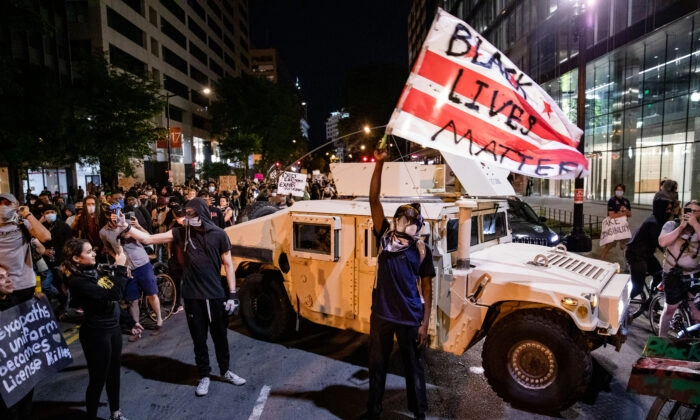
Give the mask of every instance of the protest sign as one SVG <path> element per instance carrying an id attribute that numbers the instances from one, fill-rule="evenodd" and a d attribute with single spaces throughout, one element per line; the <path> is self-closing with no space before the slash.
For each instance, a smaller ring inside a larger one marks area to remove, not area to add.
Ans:
<path id="1" fill-rule="evenodd" d="M 235 175 L 232 175 L 228 176 L 220 176 L 219 179 L 219 191 L 228 191 L 237 190 L 237 179 Z"/>
<path id="2" fill-rule="evenodd" d="M 293 172 L 283 172 L 278 180 L 277 187 L 277 194 L 284 195 L 291 194 L 294 196 L 303 196 L 307 184 L 306 179 L 307 178 L 305 174 L 300 174 Z"/>
<path id="3" fill-rule="evenodd" d="M 44 295 L 40 298 L 34 298 L 1 312 L 0 313 L 0 387 L 0 394 L 6 406 L 12 406 L 28 393 L 38 382 L 63 368 L 72 362 L 72 357 L 53 314 L 53 309 Z"/>
<path id="4" fill-rule="evenodd" d="M 627 217 L 614 218 L 606 217 L 602 223 L 602 228 L 600 238 L 600 246 L 602 246 L 617 240 L 630 239 L 631 237 L 631 233 Z"/>
<path id="5" fill-rule="evenodd" d="M 439 8 L 436 17 L 388 125 L 386 133 L 416 142 L 424 146 L 503 167 L 511 171 L 538 178 L 565 179 L 587 176 L 588 164 L 585 156 L 576 149 L 583 131 L 569 121 L 551 97 L 528 76 L 521 71 L 504 55 L 464 22 Z"/>

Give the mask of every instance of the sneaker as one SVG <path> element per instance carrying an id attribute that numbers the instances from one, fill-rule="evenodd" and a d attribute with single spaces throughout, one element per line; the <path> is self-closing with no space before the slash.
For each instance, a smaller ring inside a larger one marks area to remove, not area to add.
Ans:
<path id="1" fill-rule="evenodd" d="M 199 396 L 204 396 L 208 394 L 208 391 L 210 383 L 210 378 L 208 377 L 203 377 L 200 381 L 196 389 L 196 395 Z"/>
<path id="2" fill-rule="evenodd" d="M 246 382 L 246 380 L 233 373 L 232 371 L 228 370 L 227 371 L 224 375 L 224 380 L 238 386 L 244 385 Z"/>
<path id="3" fill-rule="evenodd" d="M 116 415 L 112 414 L 109 419 L 112 420 L 128 420 L 126 417 L 125 418 L 121 412 Z"/>
<path id="4" fill-rule="evenodd" d="M 133 335 L 133 334 L 129 336 L 128 341 L 130 342 L 134 342 L 138 341 L 141 337 L 140 335 Z"/>

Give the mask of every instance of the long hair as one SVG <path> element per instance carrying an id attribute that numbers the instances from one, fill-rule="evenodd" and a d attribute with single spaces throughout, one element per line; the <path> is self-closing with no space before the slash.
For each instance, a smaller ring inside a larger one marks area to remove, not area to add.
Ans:
<path id="1" fill-rule="evenodd" d="M 107 223 L 103 216 L 99 199 L 93 195 L 88 195 L 83 200 L 83 210 L 77 218 L 75 232 L 78 237 L 85 239 L 92 239 L 88 237 L 89 227 L 89 220 L 90 216 L 87 207 L 87 200 L 90 199 L 94 200 L 95 204 L 95 210 L 94 215 L 97 226 L 97 232 Z M 92 245 L 97 245 L 91 241 L 90 241 Z"/>
<path id="2" fill-rule="evenodd" d="M 79 238 L 72 238 L 65 242 L 63 251 L 64 259 L 60 266 L 61 272 L 66 276 L 70 275 L 71 271 L 70 268 L 75 266 L 76 263 L 73 261 L 73 257 L 77 257 L 82 254 L 85 243 L 90 243 L 88 240 Z"/>

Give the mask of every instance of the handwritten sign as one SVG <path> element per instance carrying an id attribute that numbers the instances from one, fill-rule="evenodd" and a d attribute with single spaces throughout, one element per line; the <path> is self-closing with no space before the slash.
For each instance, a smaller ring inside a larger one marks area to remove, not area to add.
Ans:
<path id="1" fill-rule="evenodd" d="M 600 245 L 602 246 L 617 240 L 630 239 L 631 237 L 631 233 L 627 217 L 623 217 L 617 218 L 605 218 L 602 223 L 602 228 L 600 238 Z"/>
<path id="2" fill-rule="evenodd" d="M 300 174 L 293 172 L 283 172 L 278 180 L 277 187 L 277 194 L 282 195 L 292 194 L 294 196 L 303 196 L 307 184 L 306 180 L 307 176 L 304 174 Z"/>
<path id="3" fill-rule="evenodd" d="M 576 149 L 583 131 L 569 121 L 553 99 L 528 76 L 515 66 L 510 60 L 467 24 L 443 10 L 439 9 L 422 49 L 387 127 L 388 134 L 404 138 L 428 147 L 503 167 L 511 171 L 538 178 L 569 179 L 587 175 L 588 165 L 586 158 Z"/>
<path id="4" fill-rule="evenodd" d="M 72 358 L 69 349 L 60 331 L 59 326 L 54 317 L 52 308 L 46 297 L 34 298 L 1 312 L 0 317 L 0 394 L 6 406 L 12 406 L 28 393 L 38 382 L 63 368 L 72 362 Z"/>

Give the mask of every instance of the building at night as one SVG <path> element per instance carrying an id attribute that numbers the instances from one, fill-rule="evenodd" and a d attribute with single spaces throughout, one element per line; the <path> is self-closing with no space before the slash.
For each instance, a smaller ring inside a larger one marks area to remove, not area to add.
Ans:
<path id="1" fill-rule="evenodd" d="M 627 186 L 626 195 L 634 204 L 649 204 L 663 179 L 668 178 L 678 180 L 680 201 L 700 197 L 700 154 L 696 153 L 700 134 L 700 1 L 652 0 L 643 2 L 628 0 L 595 1 L 587 0 L 512 1 L 498 0 L 469 1 L 447 0 L 432 4 L 430 0 L 415 1 L 409 20 L 409 40 L 424 39 L 434 15 L 427 14 L 424 10 L 439 6 L 466 22 L 504 53 L 521 69 L 545 89 L 557 102 L 572 122 L 576 122 L 578 89 L 577 84 L 579 68 L 585 67 L 585 101 L 584 148 L 591 172 L 584 182 L 585 194 L 588 200 L 606 201 L 612 196 L 615 185 L 622 183 Z M 549 196 L 573 197 L 575 182 L 534 179 L 534 193 Z M 409 42 L 409 57 L 414 61 L 420 49 L 420 43 Z M 580 52 L 578 36 L 585 36 L 585 48 Z"/>

